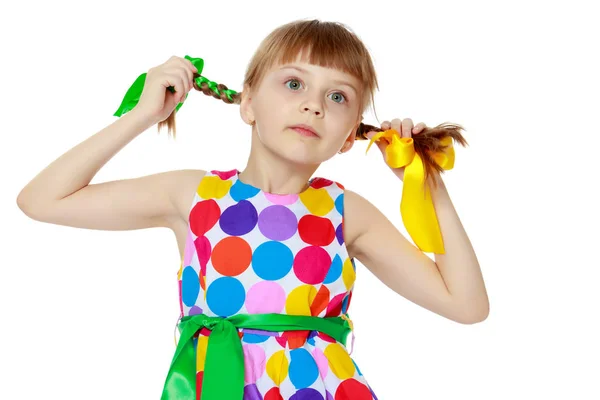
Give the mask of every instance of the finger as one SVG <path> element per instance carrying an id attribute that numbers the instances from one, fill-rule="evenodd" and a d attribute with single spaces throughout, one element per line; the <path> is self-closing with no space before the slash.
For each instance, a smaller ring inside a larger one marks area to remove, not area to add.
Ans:
<path id="1" fill-rule="evenodd" d="M 182 78 L 180 74 L 170 74 L 169 77 L 169 82 L 170 86 L 173 86 L 175 90 L 175 93 L 173 93 L 175 100 L 179 103 L 185 94 L 185 82 Z"/>
<path id="2" fill-rule="evenodd" d="M 421 132 L 425 127 L 425 124 L 423 123 L 418 123 L 413 129 L 413 134 L 417 134 Z"/>
<path id="3" fill-rule="evenodd" d="M 391 125 L 390 121 L 386 121 L 388 120 L 382 122 L 381 127 L 383 130 L 387 130 L 391 129 Z"/>
<path id="4" fill-rule="evenodd" d="M 192 88 L 192 80 L 193 76 L 191 76 L 191 72 L 188 68 L 183 68 L 180 70 L 180 74 L 185 84 L 185 93 L 187 94 Z"/>
<path id="5" fill-rule="evenodd" d="M 393 129 L 396 131 L 401 135 L 402 131 L 401 130 L 401 119 L 396 118 L 391 121 L 391 129 Z"/>
<path id="6" fill-rule="evenodd" d="M 192 82 L 193 80 L 194 72 L 195 68 L 192 63 L 188 60 L 186 59 L 180 58 L 181 64 L 186 73 L 188 80 L 188 81 Z"/>
<path id="7" fill-rule="evenodd" d="M 412 135 L 413 121 L 409 118 L 405 118 L 407 119 L 402 120 L 402 137 L 410 138 Z"/>
<path id="8" fill-rule="evenodd" d="M 188 89 L 189 81 L 187 76 L 179 66 L 174 67 L 165 72 L 171 79 L 175 79 L 177 82 L 182 84 L 181 88 L 176 88 L 176 91 L 180 93 L 182 92 L 187 93 Z"/>

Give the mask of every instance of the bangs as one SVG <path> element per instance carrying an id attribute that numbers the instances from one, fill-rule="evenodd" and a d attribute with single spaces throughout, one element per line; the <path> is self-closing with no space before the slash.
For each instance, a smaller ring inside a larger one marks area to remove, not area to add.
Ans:
<path id="1" fill-rule="evenodd" d="M 363 108 L 368 102 L 368 98 L 378 87 L 376 76 L 370 55 L 364 45 L 356 35 L 341 23 L 333 22 L 323 22 L 316 20 L 291 22 L 276 29 L 264 39 L 252 60 L 247 71 L 245 82 L 250 87 L 256 87 L 267 70 L 274 66 L 291 63 L 299 58 L 305 62 L 322 67 L 336 69 L 349 74 L 359 80 L 361 84 L 359 96 L 363 96 Z"/>

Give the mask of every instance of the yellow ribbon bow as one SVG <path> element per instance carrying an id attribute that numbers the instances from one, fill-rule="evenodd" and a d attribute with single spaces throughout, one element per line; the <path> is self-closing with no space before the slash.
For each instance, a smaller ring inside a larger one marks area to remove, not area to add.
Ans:
<path id="1" fill-rule="evenodd" d="M 408 232 L 418 248 L 424 252 L 431 252 L 441 254 L 445 254 L 442 236 L 429 189 L 425 182 L 425 173 L 423 161 L 414 148 L 414 138 L 402 138 L 396 130 L 391 129 L 375 134 L 371 139 L 366 151 L 367 152 L 373 143 L 383 137 L 389 142 L 385 150 L 386 163 L 392 168 L 398 168 L 405 167 L 403 181 L 404 183 L 400 208 L 403 222 Z M 445 151 L 432 154 L 432 159 L 445 170 L 450 170 L 454 167 L 455 154 L 451 137 L 447 136 L 441 139 L 441 143 L 447 147 Z"/>

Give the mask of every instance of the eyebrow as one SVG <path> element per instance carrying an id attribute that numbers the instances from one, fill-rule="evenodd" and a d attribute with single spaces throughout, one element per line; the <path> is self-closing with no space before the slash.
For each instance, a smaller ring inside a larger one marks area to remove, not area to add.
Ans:
<path id="1" fill-rule="evenodd" d="M 294 69 L 307 74 L 311 73 L 307 70 L 298 66 L 290 65 L 286 65 L 288 66 L 281 67 L 280 70 L 287 69 Z M 358 91 L 353 85 L 346 81 L 342 80 L 333 80 L 334 83 L 344 85 L 349 87 L 354 90 L 355 93 L 358 94 Z"/>

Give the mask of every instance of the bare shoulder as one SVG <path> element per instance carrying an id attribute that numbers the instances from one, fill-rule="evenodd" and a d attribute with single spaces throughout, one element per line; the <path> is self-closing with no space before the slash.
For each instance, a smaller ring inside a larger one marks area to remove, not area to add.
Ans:
<path id="1" fill-rule="evenodd" d="M 382 216 L 378 209 L 368 200 L 359 194 L 349 189 L 344 189 L 344 238 L 350 256 L 354 257 L 358 255 L 358 250 L 356 245 L 357 241 L 370 225 L 377 222 L 373 218 L 376 214 L 380 219 Z"/>
<path id="2" fill-rule="evenodd" d="M 206 170 L 187 169 L 179 170 L 171 171 L 173 179 L 171 189 L 170 191 L 173 203 L 174 203 L 181 221 L 187 223 L 188 216 L 196 191 L 201 180 L 206 174 Z"/>

